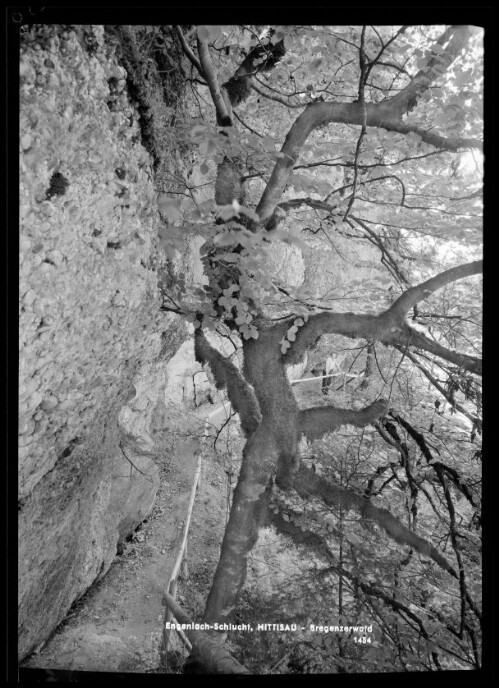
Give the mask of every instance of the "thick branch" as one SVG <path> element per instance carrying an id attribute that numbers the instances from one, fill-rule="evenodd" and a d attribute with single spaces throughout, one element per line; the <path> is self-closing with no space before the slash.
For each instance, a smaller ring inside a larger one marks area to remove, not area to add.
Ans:
<path id="1" fill-rule="evenodd" d="M 332 406 L 310 408 L 301 411 L 299 419 L 300 432 L 310 440 L 318 439 L 328 433 L 332 433 L 341 426 L 347 424 L 359 427 L 363 427 L 370 424 L 388 412 L 388 401 L 380 399 L 361 410 L 345 409 L 339 408 Z"/>
<path id="2" fill-rule="evenodd" d="M 343 123 L 362 126 L 364 122 L 362 105 L 357 102 L 345 103 L 315 102 L 308 105 L 295 121 L 287 135 L 281 151 L 282 155 L 277 161 L 268 184 L 257 207 L 257 212 L 264 221 L 270 217 L 280 199 L 292 170 L 303 146 L 311 132 L 318 127 L 333 123 Z M 452 151 L 465 147 L 472 147 L 481 149 L 482 145 L 480 141 L 456 138 L 445 138 L 431 132 L 426 132 L 413 125 L 399 121 L 397 111 L 391 107 L 390 101 L 376 104 L 366 104 L 365 117 L 365 126 L 381 128 L 406 134 L 412 132 L 416 133 L 427 143 Z"/>
<path id="3" fill-rule="evenodd" d="M 381 128 L 406 135 L 411 133 L 416 134 L 420 137 L 423 142 L 433 146 L 438 149 L 456 152 L 461 149 L 476 149 L 481 151 L 483 148 L 483 143 L 481 140 L 458 137 L 444 137 L 432 131 L 428 131 L 412 124 L 404 122 L 388 117 L 385 121 L 379 125 Z"/>
<path id="4" fill-rule="evenodd" d="M 481 260 L 449 270 L 417 286 L 409 289 L 387 310 L 377 315 L 324 312 L 312 315 L 307 322 L 297 331 L 296 340 L 286 355 L 286 364 L 294 364 L 300 362 L 307 349 L 313 346 L 322 334 L 338 334 L 355 339 L 359 338 L 371 341 L 379 341 L 384 344 L 406 348 L 410 346 L 420 348 L 455 364 L 477 375 L 481 375 L 481 361 L 475 357 L 459 353 L 434 342 L 410 327 L 405 320 L 405 311 L 434 290 L 457 279 L 478 273 L 481 269 Z"/>
<path id="5" fill-rule="evenodd" d="M 195 332 L 195 352 L 196 360 L 202 364 L 209 363 L 218 389 L 226 388 L 229 399 L 240 418 L 241 426 L 246 437 L 250 436 L 260 424 L 262 418 L 258 402 L 252 388 L 232 362 L 211 346 L 200 328 Z"/>
<path id="6" fill-rule="evenodd" d="M 355 509 L 365 518 L 373 519 L 393 540 L 400 544 L 412 547 L 425 556 L 430 558 L 442 568 L 450 573 L 453 577 L 457 578 L 456 572 L 439 551 L 425 539 L 419 536 L 403 524 L 387 510 L 374 505 L 366 498 L 332 484 L 325 479 L 306 467 L 300 466 L 296 472 L 293 487 L 303 499 L 308 499 L 315 496 L 321 497 L 326 504 L 336 507 L 340 506 L 345 509 Z"/>
<path id="7" fill-rule="evenodd" d="M 197 38 L 198 52 L 202 69 L 202 73 L 207 82 L 213 102 L 215 106 L 217 117 L 217 123 L 221 126 L 231 126 L 232 123 L 231 116 L 232 115 L 229 101 L 224 98 L 220 89 L 217 77 L 209 52 L 207 40 L 201 38 L 198 30 Z"/>
<path id="8" fill-rule="evenodd" d="M 187 43 L 184 36 L 180 26 L 177 25 L 174 27 L 178 36 L 183 50 L 185 54 L 198 71 L 202 78 L 206 79 L 206 77 L 199 61 L 194 54 L 190 47 Z"/>
<path id="9" fill-rule="evenodd" d="M 474 275 L 479 274 L 483 272 L 483 259 L 466 264 L 457 266 L 445 271 L 414 287 L 407 289 L 392 305 L 389 312 L 399 316 L 405 315 L 412 307 L 421 301 L 427 299 L 432 293 L 446 285 L 458 280 Z"/>
<path id="10" fill-rule="evenodd" d="M 271 329 L 261 331 L 258 340 L 252 339 L 244 342 L 245 377 L 254 387 L 262 417 L 262 422 L 246 442 L 238 482 L 234 493 L 232 506 L 222 545 L 221 554 L 206 606 L 204 621 L 227 621 L 234 610 L 245 578 L 248 553 L 255 544 L 269 497 L 269 493 L 266 489 L 270 475 L 276 474 L 276 483 L 282 485 L 290 481 L 295 465 L 298 430 L 297 421 L 299 410 L 283 365 L 279 346 L 280 332 Z"/>
<path id="11" fill-rule="evenodd" d="M 323 312 L 311 316 L 306 324 L 298 330 L 294 344 L 286 355 L 286 364 L 294 364 L 300 362 L 308 349 L 314 346 L 319 337 L 325 334 L 337 334 L 356 339 L 365 339 L 371 341 L 379 341 L 384 344 L 405 348 L 412 346 L 425 350 L 453 363 L 477 375 L 481 375 L 481 361 L 473 357 L 450 350 L 428 339 L 411 328 L 404 322 L 400 322 L 397 318 L 391 317 L 387 311 L 376 316 L 360 314 Z"/>
<path id="12" fill-rule="evenodd" d="M 451 39 L 445 51 L 440 55 L 432 56 L 423 70 L 417 73 L 409 85 L 395 96 L 379 104 L 316 102 L 308 105 L 292 126 L 287 135 L 281 151 L 283 156 L 277 161 L 270 179 L 256 211 L 264 221 L 271 216 L 283 192 L 290 173 L 296 162 L 301 148 L 312 131 L 321 126 L 335 122 L 382 128 L 404 134 L 415 133 L 425 142 L 436 147 L 453 151 L 469 147 L 481 149 L 483 145 L 480 141 L 455 137 L 447 138 L 420 128 L 401 119 L 402 114 L 415 105 L 419 96 L 428 88 L 435 78 L 445 71 L 455 59 L 468 40 L 471 27 L 454 27 L 444 33 L 436 43 L 440 46 Z"/>
<path id="13" fill-rule="evenodd" d="M 274 514 L 270 513 L 271 522 L 276 528 L 280 532 L 291 537 L 296 545 L 312 548 L 318 555 L 327 558 L 331 563 L 328 568 L 321 571 L 320 575 L 326 574 L 332 571 L 347 578 L 358 588 L 367 595 L 376 597 L 382 600 L 385 604 L 396 612 L 413 620 L 423 629 L 421 620 L 405 605 L 390 594 L 383 592 L 373 584 L 364 582 L 345 568 L 336 565 L 336 558 L 332 553 L 324 537 L 310 530 L 303 530 L 301 525 L 294 524 L 292 520 L 286 521 L 280 513 Z M 426 614 L 433 618 L 438 619 L 452 635 L 461 640 L 461 634 L 436 610 L 426 610 Z M 467 623 L 465 628 L 469 634 L 474 633 Z"/>
<path id="14" fill-rule="evenodd" d="M 389 103 L 400 116 L 414 107 L 419 97 L 448 69 L 466 45 L 471 33 L 471 26 L 452 26 L 445 31 L 436 42 L 434 49 L 424 68 L 417 73 L 406 87 L 395 96 L 389 99 Z M 442 48 L 446 43 L 447 47 L 442 51 Z"/>
<path id="15" fill-rule="evenodd" d="M 467 370 L 477 375 L 482 375 L 482 361 L 476 357 L 458 352 L 445 347 L 407 326 L 402 329 L 406 331 L 405 340 L 404 344 L 393 341 L 390 343 L 405 347 L 408 345 L 424 350 Z"/>

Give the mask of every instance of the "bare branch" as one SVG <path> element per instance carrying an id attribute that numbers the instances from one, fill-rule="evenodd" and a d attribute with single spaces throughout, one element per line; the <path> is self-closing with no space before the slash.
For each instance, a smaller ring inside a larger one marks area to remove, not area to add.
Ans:
<path id="1" fill-rule="evenodd" d="M 393 595 L 382 591 L 372 584 L 363 582 L 361 578 L 344 568 L 336 565 L 337 558 L 328 546 L 324 537 L 310 530 L 303 530 L 303 524 L 298 525 L 291 519 L 286 521 L 279 511 L 275 514 L 269 513 L 271 521 L 277 530 L 291 537 L 296 544 L 306 546 L 309 551 L 312 547 L 316 553 L 332 561 L 329 567 L 321 570 L 318 575 L 324 576 L 332 571 L 336 574 L 344 576 L 366 595 L 376 597 L 383 601 L 386 605 L 401 615 L 404 620 L 410 619 L 418 625 L 423 636 L 428 639 L 428 635 L 421 619 L 404 604 L 400 600 L 394 599 Z M 438 611 L 425 609 L 426 615 L 437 620 L 444 625 L 449 632 L 460 641 L 461 635 Z M 465 630 L 471 635 L 473 632 L 468 623 Z M 336 537 L 340 535 L 333 530 L 332 532 Z M 467 663 L 472 664 L 469 659 L 464 659 Z M 478 667 L 478 657 L 475 663 Z M 444 651 L 449 652 L 447 646 Z"/>
<path id="2" fill-rule="evenodd" d="M 476 139 L 472 139 L 457 137 L 445 137 L 430 131 L 425 130 L 417 126 L 404 122 L 393 119 L 387 118 L 384 125 L 380 124 L 380 128 L 385 128 L 389 131 L 405 134 L 413 133 L 419 135 L 423 142 L 440 149 L 455 152 L 462 149 L 476 149 L 481 151 L 483 148 L 483 141 Z M 386 100 L 382 105 L 386 107 Z"/>
<path id="3" fill-rule="evenodd" d="M 350 491 L 332 484 L 308 468 L 300 466 L 295 475 L 293 486 L 300 496 L 305 499 L 316 496 L 320 496 L 326 504 L 336 507 L 340 506 L 346 509 L 355 509 L 365 518 L 372 519 L 394 540 L 400 544 L 412 547 L 425 556 L 429 557 L 442 568 L 450 573 L 453 577 L 458 578 L 457 573 L 440 552 L 430 543 L 416 534 L 391 514 L 388 510 L 375 506 L 367 499 Z"/>
<path id="4" fill-rule="evenodd" d="M 447 465 L 440 461 L 435 460 L 429 448 L 424 435 L 415 428 L 398 414 L 392 412 L 391 416 L 397 420 L 400 424 L 408 433 L 412 437 L 419 447 L 428 464 L 436 471 L 442 471 L 446 473 L 455 486 L 468 500 L 475 509 L 477 506 L 475 499 L 470 489 L 464 480 L 455 469 Z"/>
<path id="5" fill-rule="evenodd" d="M 304 103 L 300 103 L 294 104 L 287 102 L 284 98 L 266 93 L 260 88 L 253 83 L 251 85 L 254 90 L 260 95 L 268 99 L 273 100 L 289 108 L 300 108 L 304 107 Z"/>
<path id="6" fill-rule="evenodd" d="M 366 126 L 382 128 L 407 134 L 413 132 L 421 136 L 422 140 L 439 148 L 456 151 L 461 148 L 472 147 L 481 149 L 482 145 L 480 141 L 455 137 L 446 138 L 432 132 L 428 132 L 398 119 L 397 111 L 390 106 L 391 100 L 382 103 L 366 104 L 364 121 L 364 109 L 361 103 L 342 103 L 318 102 L 310 103 L 298 117 L 290 129 L 281 150 L 281 155 L 275 165 L 269 182 L 263 193 L 256 211 L 264 221 L 270 218 L 282 194 L 302 148 L 311 132 L 318 127 L 333 123 L 343 123 L 362 126 L 365 121 Z"/>
<path id="7" fill-rule="evenodd" d="M 406 356 L 416 365 L 431 383 L 444 397 L 453 408 L 464 415 L 474 425 L 479 429 L 481 429 L 481 420 L 467 411 L 463 406 L 451 398 L 451 397 L 427 369 L 410 352 L 406 352 Z"/>
<path id="8" fill-rule="evenodd" d="M 361 226 L 364 231 L 367 235 L 367 239 L 376 246 L 381 252 L 381 263 L 385 265 L 398 282 L 406 286 L 410 286 L 409 281 L 389 250 L 386 245 L 375 232 L 368 227 L 362 220 L 352 215 L 351 219 Z M 350 226 L 355 227 L 349 220 Z"/>
<path id="9" fill-rule="evenodd" d="M 307 349 L 314 345 L 322 334 L 333 333 L 352 338 L 361 338 L 370 341 L 379 341 L 384 344 L 406 348 L 410 346 L 420 348 L 455 364 L 478 375 L 481 375 L 481 360 L 469 355 L 458 353 L 431 340 L 409 326 L 405 319 L 405 312 L 418 302 L 437 289 L 458 279 L 479 273 L 482 268 L 482 261 L 475 262 L 447 270 L 419 285 L 409 289 L 388 309 L 378 315 L 324 312 L 312 315 L 304 325 L 298 330 L 295 341 L 286 355 L 286 363 L 291 364 L 298 363 L 303 357 Z"/>
<path id="10" fill-rule="evenodd" d="M 460 589 L 462 601 L 461 610 L 461 634 L 464 627 L 465 619 L 465 604 L 467 603 L 481 622 L 482 617 L 481 613 L 476 606 L 467 589 L 464 570 L 462 562 L 460 547 L 457 541 L 457 528 L 455 514 L 455 508 L 445 478 L 443 466 L 438 462 L 433 462 L 432 467 L 435 471 L 443 489 L 448 511 L 450 522 L 450 532 L 452 545 L 459 569 L 459 575 Z M 431 461 L 431 454 L 427 448 L 422 435 L 400 416 L 396 414 L 392 414 L 393 416 L 418 444 L 427 459 Z"/>
<path id="11" fill-rule="evenodd" d="M 365 35 L 366 27 L 363 25 L 361 35 L 361 44 L 359 50 L 359 54 L 360 74 L 358 96 L 358 101 L 362 109 L 362 122 L 361 131 L 357 142 L 353 164 L 354 170 L 354 175 L 352 187 L 352 193 L 347 208 L 343 217 L 343 221 L 346 221 L 355 200 L 357 188 L 359 172 L 358 167 L 362 142 L 367 130 L 366 122 L 367 115 L 365 99 L 365 83 L 367 78 L 368 66 L 364 47 L 365 43 Z"/>
<path id="12" fill-rule="evenodd" d="M 176 25 L 174 27 L 179 38 L 180 42 L 185 54 L 191 62 L 196 68 L 201 76 L 205 79 L 207 79 L 199 61 L 196 57 L 186 41 L 180 26 Z"/>

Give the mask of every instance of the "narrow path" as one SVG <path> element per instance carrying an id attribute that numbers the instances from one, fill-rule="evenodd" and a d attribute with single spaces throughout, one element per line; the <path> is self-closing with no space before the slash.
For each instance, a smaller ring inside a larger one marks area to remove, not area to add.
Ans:
<path id="1" fill-rule="evenodd" d="M 91 671 L 158 672 L 161 631 L 164 608 L 161 603 L 163 592 L 171 575 L 181 545 L 191 490 L 202 441 L 198 436 L 179 440 L 174 450 L 161 467 L 161 484 L 152 514 L 139 528 L 103 579 L 95 584 L 73 608 L 68 616 L 38 655 L 31 656 L 22 666 L 29 667 Z M 204 603 L 219 556 L 219 548 L 225 527 L 226 477 L 222 464 L 215 460 L 212 448 L 208 446 L 208 455 L 202 466 L 200 485 L 196 497 L 189 537 L 188 558 L 189 580 L 185 587 L 181 583 L 178 600 L 190 614 L 198 618 L 204 610 Z M 220 403 L 216 408 L 208 407 L 207 421 L 219 427 L 225 418 L 225 405 Z M 189 590 L 188 598 L 181 595 L 184 587 Z"/>

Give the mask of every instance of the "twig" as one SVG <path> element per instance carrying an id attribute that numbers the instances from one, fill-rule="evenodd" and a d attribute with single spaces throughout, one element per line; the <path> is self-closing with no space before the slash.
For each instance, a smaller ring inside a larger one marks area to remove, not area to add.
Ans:
<path id="1" fill-rule="evenodd" d="M 222 431 L 225 427 L 236 414 L 236 412 L 232 412 L 229 416 L 225 421 L 222 426 L 218 429 L 213 445 L 214 450 L 216 451 L 216 443 Z"/>
<path id="2" fill-rule="evenodd" d="M 260 134 L 249 125 L 247 123 L 243 118 L 234 111 L 233 112 L 234 116 L 241 122 L 241 124 L 245 127 L 252 133 L 260 138 L 264 138 L 262 134 Z"/>
<path id="3" fill-rule="evenodd" d="M 124 450 L 122 446 L 122 442 L 120 439 L 119 446 L 119 447 L 121 451 L 126 459 L 132 466 L 134 468 L 141 474 L 148 479 L 149 482 L 154 483 L 154 481 L 150 475 L 146 473 L 145 473 L 136 466 L 127 455 Z"/>
<path id="4" fill-rule="evenodd" d="M 292 104 L 288 102 L 283 98 L 279 96 L 274 96 L 264 92 L 252 82 L 251 87 L 260 95 L 268 99 L 273 100 L 280 103 L 289 108 L 296 108 L 305 107 L 306 102 L 297 104 Z"/>
<path id="5" fill-rule="evenodd" d="M 358 164 L 362 142 L 367 130 L 367 112 L 365 100 L 365 87 L 368 71 L 368 67 L 366 55 L 364 50 L 365 40 L 365 26 L 363 26 L 361 36 L 361 44 L 359 50 L 360 73 L 358 102 L 362 110 L 362 123 L 361 132 L 358 139 L 355 153 L 354 164 L 354 174 L 352 194 L 346 211 L 342 221 L 346 221 L 355 200 L 358 181 Z"/>

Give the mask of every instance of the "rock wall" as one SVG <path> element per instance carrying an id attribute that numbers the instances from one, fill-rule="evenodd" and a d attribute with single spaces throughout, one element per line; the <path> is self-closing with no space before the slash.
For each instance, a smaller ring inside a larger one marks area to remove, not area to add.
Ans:
<path id="1" fill-rule="evenodd" d="M 149 428 L 164 410 L 168 361 L 188 335 L 184 324 L 176 315 L 161 313 L 156 273 L 162 259 L 157 248 L 159 215 L 147 155 L 141 144 L 137 113 L 125 94 L 125 74 L 105 41 L 103 27 L 88 27 L 85 40 L 63 27 L 35 27 L 22 45 L 20 68 L 20 167 L 19 512 L 19 658 L 24 657 L 45 641 L 73 604 L 111 564 L 119 541 L 132 532 L 151 510 L 159 482 L 156 463 L 164 448 L 156 442 Z"/>

